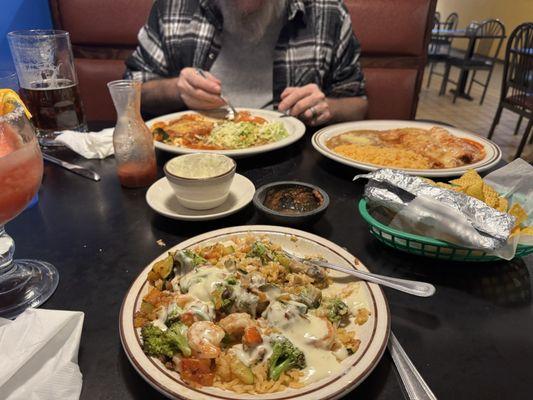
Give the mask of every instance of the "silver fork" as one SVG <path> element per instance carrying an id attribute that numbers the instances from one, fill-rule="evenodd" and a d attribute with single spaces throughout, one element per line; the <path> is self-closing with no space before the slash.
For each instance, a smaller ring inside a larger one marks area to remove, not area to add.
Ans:
<path id="1" fill-rule="evenodd" d="M 237 115 L 237 111 L 227 98 L 227 97 L 220 93 L 219 97 L 225 102 L 226 106 L 227 113 L 225 117 L 227 119 L 231 121 L 233 121 Z M 207 78 L 207 77 L 203 70 L 198 68 L 196 70 L 198 74 L 205 78 Z"/>
<path id="2" fill-rule="evenodd" d="M 389 277 L 344 267 L 318 260 L 313 260 L 297 256 L 284 250 L 284 253 L 287 257 L 305 264 L 312 265 L 335 270 L 346 274 L 354 276 L 362 280 L 375 283 L 410 294 L 421 297 L 430 297 L 436 292 L 436 288 L 432 284 L 424 282 Z"/>

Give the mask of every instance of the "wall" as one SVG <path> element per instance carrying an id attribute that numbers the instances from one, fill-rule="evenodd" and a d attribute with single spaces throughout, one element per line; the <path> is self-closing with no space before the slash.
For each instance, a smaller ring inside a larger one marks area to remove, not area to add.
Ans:
<path id="1" fill-rule="evenodd" d="M 25 29 L 47 29 L 52 27 L 51 16 L 48 3 L 48 0 L 0 0 L 1 4 L 0 19 L 0 70 L 13 69 L 11 55 L 7 41 L 6 34 L 11 31 Z"/>
<path id="2" fill-rule="evenodd" d="M 533 0 L 438 0 L 437 9 L 441 14 L 441 20 L 446 18 L 452 12 L 457 12 L 459 16 L 459 28 L 464 28 L 472 21 L 481 21 L 489 18 L 500 19 L 505 26 L 507 37 L 511 33 L 514 28 L 524 22 L 533 21 Z M 459 40 L 455 39 L 452 47 L 463 49 L 468 45 L 466 40 Z M 500 58 L 504 59 L 505 47 L 506 43 L 504 42 L 500 54 Z"/>

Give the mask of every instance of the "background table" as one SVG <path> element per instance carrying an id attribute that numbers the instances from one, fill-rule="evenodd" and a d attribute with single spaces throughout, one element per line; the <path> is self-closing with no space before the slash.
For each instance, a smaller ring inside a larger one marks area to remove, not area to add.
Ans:
<path id="1" fill-rule="evenodd" d="M 309 230 L 347 248 L 374 272 L 398 277 L 429 281 L 437 286 L 437 294 L 425 300 L 385 288 L 390 307 L 394 332 L 436 395 L 443 399 L 531 399 L 533 376 L 533 328 L 531 286 L 533 259 L 485 264 L 455 264 L 407 255 L 384 247 L 372 238 L 355 208 L 362 194 L 363 182 L 352 183 L 351 179 L 357 171 L 334 163 L 314 151 L 308 136 L 290 147 L 253 158 L 238 160 L 237 171 L 251 179 L 257 187 L 271 181 L 296 179 L 318 184 L 329 193 L 332 201 L 324 217 Z M 44 308 L 80 310 L 86 313 L 78 363 L 84 376 L 81 399 L 157 399 L 162 397 L 141 378 L 130 364 L 121 346 L 118 333 L 118 315 L 122 300 L 134 278 L 153 259 L 171 246 L 189 237 L 222 227 L 265 223 L 250 205 L 235 215 L 216 221 L 200 223 L 185 223 L 164 218 L 154 213 L 145 202 L 145 189 L 122 189 L 117 181 L 114 158 L 98 161 L 84 160 L 65 150 L 52 154 L 92 168 L 102 175 L 102 182 L 95 183 L 47 163 L 38 205 L 22 214 L 7 226 L 7 230 L 16 240 L 16 258 L 39 258 L 53 263 L 60 272 L 59 287 Z M 375 370 L 349 397 L 363 399 L 402 399 L 402 389 L 389 354 L 385 354 Z M 170 156 L 159 152 L 159 166 Z M 168 247 L 162 248 L 155 242 L 163 239 Z"/>
<path id="2" fill-rule="evenodd" d="M 481 35 L 474 30 L 460 29 L 453 30 L 447 29 L 436 29 L 432 31 L 432 36 L 440 38 L 455 39 L 468 39 L 467 49 L 465 50 L 467 59 L 471 59 L 475 48 L 476 42 L 479 39 L 496 39 L 502 37 L 498 35 L 491 35 L 487 34 Z M 474 99 L 465 91 L 468 79 L 469 72 L 468 68 L 461 71 L 456 89 L 451 89 L 450 92 L 454 93 L 457 89 L 459 92 L 457 96 L 471 101 Z"/>

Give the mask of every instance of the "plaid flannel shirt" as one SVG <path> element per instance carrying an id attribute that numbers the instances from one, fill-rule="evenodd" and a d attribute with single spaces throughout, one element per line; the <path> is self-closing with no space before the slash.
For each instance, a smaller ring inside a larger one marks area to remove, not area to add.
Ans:
<path id="1" fill-rule="evenodd" d="M 350 15 L 341 0 L 288 0 L 287 20 L 282 29 L 274 51 L 273 74 L 273 99 L 277 106 L 281 94 L 286 87 L 316 83 L 328 97 L 341 97 L 364 96 L 364 80 L 359 62 L 360 46 L 352 30 Z M 126 62 L 126 77 L 143 81 L 177 76 L 184 67 L 193 67 L 209 71 L 220 51 L 221 36 L 223 20 L 220 12 L 210 0 L 155 0 L 147 22 L 138 34 L 139 46 Z"/>

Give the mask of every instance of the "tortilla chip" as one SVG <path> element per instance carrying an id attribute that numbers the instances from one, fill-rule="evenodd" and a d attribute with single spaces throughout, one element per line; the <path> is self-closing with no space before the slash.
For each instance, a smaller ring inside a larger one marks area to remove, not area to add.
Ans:
<path id="1" fill-rule="evenodd" d="M 533 237 L 533 226 L 526 226 L 520 230 L 520 234 L 523 235 L 532 235 Z"/>
<path id="2" fill-rule="evenodd" d="M 457 186 L 452 185 L 444 182 L 437 182 L 436 185 L 441 188 L 446 189 L 457 191 L 461 191 L 461 188 Z"/>
<path id="3" fill-rule="evenodd" d="M 438 185 L 439 184 L 434 181 L 428 178 L 422 177 L 420 178 L 427 183 L 436 186 L 434 185 Z"/>
<path id="4" fill-rule="evenodd" d="M 510 237 L 511 237 L 521 234 L 521 229 L 519 225 L 515 225 L 511 231 Z"/>
<path id="5" fill-rule="evenodd" d="M 516 222 L 515 226 L 519 226 L 520 225 L 527 220 L 528 216 L 526 212 L 523 208 L 519 203 L 514 203 L 509 210 L 508 213 L 516 218 Z"/>
<path id="6" fill-rule="evenodd" d="M 485 183 L 483 185 L 483 194 L 485 203 L 489 206 L 494 208 L 498 205 L 499 201 L 499 195 L 494 188 L 493 188 Z"/>
<path id="7" fill-rule="evenodd" d="M 483 185 L 484 185 L 482 180 L 481 180 L 471 184 L 466 187 L 465 192 L 468 196 L 474 197 L 484 202 Z"/>
<path id="8" fill-rule="evenodd" d="M 474 184 L 479 183 L 483 183 L 482 179 L 479 175 L 475 170 L 468 170 L 467 172 L 463 174 L 460 178 L 449 181 L 452 184 L 465 188 Z"/>
<path id="9" fill-rule="evenodd" d="M 501 212 L 507 212 L 508 208 L 508 200 L 504 197 L 500 197 L 499 196 L 498 201 L 497 205 L 494 208 Z"/>

